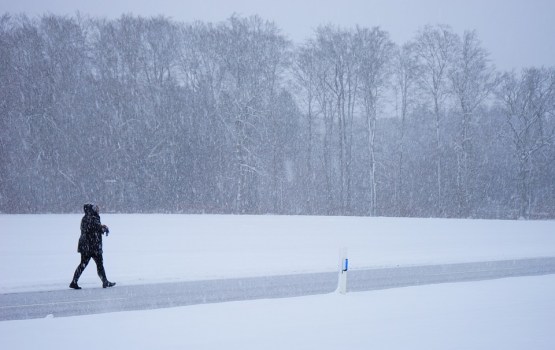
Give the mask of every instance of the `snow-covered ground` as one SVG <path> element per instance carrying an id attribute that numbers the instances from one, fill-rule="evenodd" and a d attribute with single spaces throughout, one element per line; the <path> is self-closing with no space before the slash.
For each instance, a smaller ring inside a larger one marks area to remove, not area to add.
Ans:
<path id="1" fill-rule="evenodd" d="M 110 227 L 110 236 L 104 238 L 104 259 L 108 278 L 120 284 L 135 284 L 287 274 L 295 273 L 336 271 L 341 248 L 347 247 L 350 269 L 405 265 L 436 264 L 541 257 L 555 257 L 555 221 L 512 221 L 329 217 L 275 216 L 165 215 L 101 215 L 102 222 Z M 60 289 L 66 289 L 80 260 L 76 251 L 81 215 L 0 215 L 0 293 Z M 83 287 L 100 286 L 93 261 L 79 281 Z"/>
<path id="2" fill-rule="evenodd" d="M 274 300 L 262 300 L 191 306 L 170 309 L 35 320 L 0 322 L 0 343 L 2 347 L 28 349 L 97 348 L 107 342 L 112 346 L 137 349 L 167 348 L 212 349 L 370 349 L 555 349 L 555 335 L 552 331 L 555 323 L 555 275 L 476 282 L 434 285 L 338 295 L 334 294 Z M 271 216 L 102 215 L 102 221 L 110 227 L 110 236 L 104 239 L 105 261 L 108 277 L 120 285 L 313 272 L 336 271 L 340 249 L 346 246 L 351 269 L 400 265 L 437 264 L 555 256 L 555 221 L 513 221 Z M 0 215 L 0 293 L 36 290 L 66 289 L 79 259 L 76 249 L 81 215 Z M 99 287 L 99 281 L 92 261 L 79 282 L 84 288 Z"/>
<path id="3" fill-rule="evenodd" d="M 355 293 L 322 295 L 306 297 L 208 304 L 168 309 L 114 313 L 72 317 L 0 322 L 0 343 L 3 349 L 92 349 L 189 349 L 220 350 L 225 349 L 258 350 L 262 349 L 289 350 L 311 349 L 326 350 L 350 349 L 427 350 L 463 349 L 482 350 L 502 349 L 507 350 L 550 350 L 555 348 L 555 275 L 534 277 L 524 277 L 467 283 L 444 284 Z"/>

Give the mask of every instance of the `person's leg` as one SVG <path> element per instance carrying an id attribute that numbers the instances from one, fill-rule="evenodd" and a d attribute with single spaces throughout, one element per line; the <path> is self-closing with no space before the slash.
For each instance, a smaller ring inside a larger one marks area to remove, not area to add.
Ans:
<path id="1" fill-rule="evenodd" d="M 96 254 L 92 256 L 92 257 L 95 262 L 97 267 L 97 271 L 98 275 L 104 284 L 107 280 L 107 279 L 105 271 L 103 264 L 103 258 L 102 254 Z"/>
<path id="2" fill-rule="evenodd" d="M 93 255 L 93 259 L 94 259 L 97 266 L 97 272 L 103 283 L 103 288 L 111 287 L 115 286 L 116 283 L 108 281 L 103 264 L 103 258 L 102 254 L 95 254 L 97 255 Z"/>
<path id="3" fill-rule="evenodd" d="M 70 288 L 79 289 L 81 288 L 77 285 L 78 280 L 80 277 L 82 273 L 88 264 L 91 258 L 89 255 L 81 253 L 81 261 L 77 268 L 76 268 L 73 279 L 70 285 Z"/>

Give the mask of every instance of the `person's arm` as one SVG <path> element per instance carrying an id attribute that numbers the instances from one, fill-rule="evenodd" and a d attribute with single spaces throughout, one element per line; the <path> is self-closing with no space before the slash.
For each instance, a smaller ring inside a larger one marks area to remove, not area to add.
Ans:
<path id="1" fill-rule="evenodd" d="M 104 225 L 101 224 L 100 218 L 96 217 L 93 217 L 90 223 L 90 231 L 95 233 L 102 234 L 104 233 Z"/>

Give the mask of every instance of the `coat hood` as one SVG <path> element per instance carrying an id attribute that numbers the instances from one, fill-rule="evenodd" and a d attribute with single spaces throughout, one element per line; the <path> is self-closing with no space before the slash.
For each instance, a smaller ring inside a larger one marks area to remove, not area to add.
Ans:
<path id="1" fill-rule="evenodd" d="M 84 207 L 84 211 L 86 215 L 92 215 L 96 214 L 94 209 L 94 205 L 92 204 L 85 204 Z"/>

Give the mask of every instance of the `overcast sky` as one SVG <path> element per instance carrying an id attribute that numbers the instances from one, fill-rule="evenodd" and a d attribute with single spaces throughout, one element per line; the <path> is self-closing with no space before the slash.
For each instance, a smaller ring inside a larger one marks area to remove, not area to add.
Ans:
<path id="1" fill-rule="evenodd" d="M 450 25 L 460 35 L 467 29 L 476 29 L 493 62 L 501 69 L 506 70 L 532 66 L 555 66 L 555 0 L 279 0 L 275 1 L 261 0 L 93 0 L 0 0 L 0 13 L 25 13 L 32 16 L 48 13 L 73 15 L 78 11 L 87 15 L 116 18 L 125 13 L 144 16 L 163 15 L 178 21 L 189 22 L 195 20 L 215 22 L 223 21 L 234 13 L 246 16 L 257 14 L 263 18 L 274 21 L 289 38 L 296 42 L 301 42 L 313 35 L 313 31 L 318 25 L 330 23 L 346 27 L 358 25 L 371 27 L 378 26 L 389 32 L 394 41 L 400 44 L 413 38 L 416 32 L 424 25 L 441 23 Z"/>

